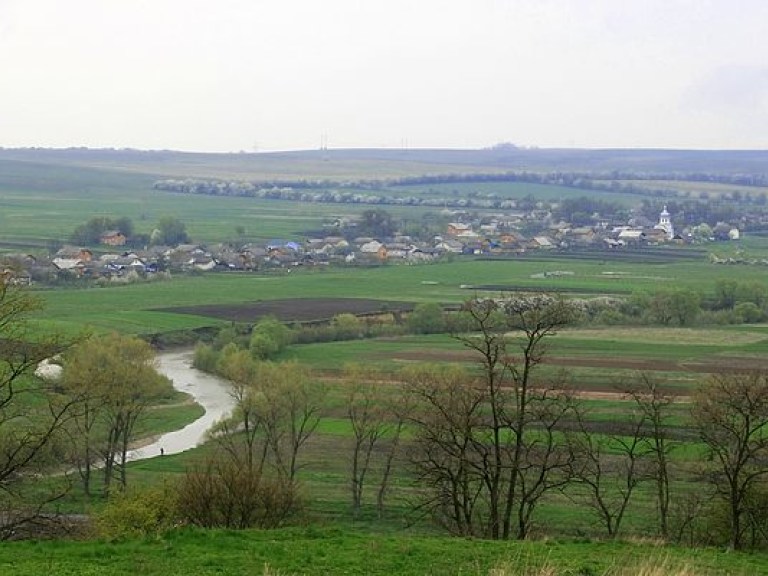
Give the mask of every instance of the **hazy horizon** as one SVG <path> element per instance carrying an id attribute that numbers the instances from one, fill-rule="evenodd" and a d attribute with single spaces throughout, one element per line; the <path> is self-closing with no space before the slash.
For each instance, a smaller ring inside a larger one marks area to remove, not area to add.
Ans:
<path id="1" fill-rule="evenodd" d="M 418 148 L 412 147 L 407 148 L 389 147 L 353 146 L 334 148 L 292 148 L 269 150 L 238 150 L 228 151 L 202 150 L 167 148 L 146 148 L 127 146 L 0 146 L 0 151 L 29 150 L 56 151 L 63 151 L 86 150 L 96 152 L 102 151 L 131 152 L 195 154 L 229 154 L 233 155 L 252 154 L 262 155 L 275 154 L 338 152 L 371 151 L 412 152 L 473 152 L 492 151 L 499 148 L 495 145 L 485 147 L 469 148 L 459 148 L 434 146 Z M 571 151 L 575 152 L 582 151 L 589 152 L 632 151 L 693 152 L 724 152 L 728 153 L 751 152 L 768 152 L 768 148 L 675 148 L 649 147 L 576 147 L 557 146 L 551 147 L 525 146 L 514 146 L 515 151 Z M 504 145 L 510 143 L 496 143 Z"/>
<path id="2" fill-rule="evenodd" d="M 4 83 L 0 95 L 0 147 L 76 147 L 201 152 L 281 152 L 329 149 L 482 149 L 504 142 L 544 149 L 764 150 L 768 145 L 768 4 L 757 0 L 667 0 L 617 2 L 613 0 L 389 0 L 325 0 L 223 0 L 214 5 L 203 0 L 137 0 L 130 2 L 100 2 L 96 0 L 0 0 L 0 65 Z"/>

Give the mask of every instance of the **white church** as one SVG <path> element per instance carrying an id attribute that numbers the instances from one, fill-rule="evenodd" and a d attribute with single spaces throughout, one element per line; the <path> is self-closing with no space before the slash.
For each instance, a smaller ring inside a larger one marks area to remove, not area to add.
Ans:
<path id="1" fill-rule="evenodd" d="M 659 222 L 653 227 L 656 229 L 665 230 L 667 240 L 672 240 L 674 237 L 674 229 L 670 219 L 670 214 L 667 209 L 667 206 L 665 205 L 659 217 Z"/>

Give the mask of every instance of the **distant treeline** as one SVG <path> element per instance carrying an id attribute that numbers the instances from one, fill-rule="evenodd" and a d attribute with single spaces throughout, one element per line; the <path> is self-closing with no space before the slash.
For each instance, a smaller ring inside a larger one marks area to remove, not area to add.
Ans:
<path id="1" fill-rule="evenodd" d="M 635 182 L 655 180 L 685 181 L 755 187 L 768 186 L 768 176 L 755 174 L 731 175 L 696 173 L 644 173 L 612 171 L 603 173 L 553 172 L 549 173 L 519 172 L 429 175 L 391 179 L 342 181 L 305 179 L 270 181 L 231 181 L 204 179 L 168 179 L 155 182 L 153 187 L 158 190 L 180 193 L 248 197 L 322 203 L 346 203 L 392 205 L 438 206 L 458 208 L 516 208 L 517 202 L 496 192 L 474 191 L 463 196 L 447 195 L 441 197 L 416 195 L 387 194 L 395 188 L 468 183 L 489 183 L 510 182 L 560 186 L 576 189 L 660 197 L 687 196 L 689 192 L 668 188 L 651 188 Z M 753 194 L 736 191 L 727 192 L 728 200 L 749 203 L 766 204 L 766 196 L 761 192 Z M 704 199 L 709 195 L 705 190 L 697 194 Z"/>

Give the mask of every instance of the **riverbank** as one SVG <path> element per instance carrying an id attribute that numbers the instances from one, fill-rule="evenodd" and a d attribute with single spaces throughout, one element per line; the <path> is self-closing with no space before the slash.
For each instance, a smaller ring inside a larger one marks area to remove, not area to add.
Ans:
<path id="1" fill-rule="evenodd" d="M 226 380 L 200 371 L 192 367 L 193 349 L 181 349 L 157 354 L 159 372 L 171 380 L 175 389 L 188 395 L 205 410 L 203 415 L 183 428 L 149 439 L 148 443 L 129 452 L 128 459 L 134 461 L 165 455 L 175 454 L 191 449 L 205 441 L 208 432 L 216 422 L 230 413 L 234 406 L 234 401 L 230 394 L 230 385 Z"/>

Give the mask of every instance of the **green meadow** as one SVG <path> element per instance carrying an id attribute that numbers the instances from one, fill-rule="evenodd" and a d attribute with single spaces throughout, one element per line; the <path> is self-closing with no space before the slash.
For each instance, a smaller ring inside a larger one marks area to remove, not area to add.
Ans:
<path id="1" fill-rule="evenodd" d="M 656 547 L 645 543 L 572 541 L 494 542 L 419 535 L 402 536 L 395 533 L 370 533 L 351 526 L 347 528 L 312 526 L 267 531 L 181 530 L 156 539 L 116 542 L 14 542 L 0 547 L 0 570 L 16 576 L 36 576 L 42 573 L 61 575 L 200 575 L 321 576 L 338 574 L 368 576 L 411 576 L 455 574 L 470 576 L 557 576 L 598 575 L 627 576 L 639 574 L 714 576 L 724 574 L 739 576 L 764 573 L 768 568 L 763 556 L 729 553 L 712 549 L 691 550 L 677 547 Z"/>
<path id="2" fill-rule="evenodd" d="M 370 298 L 395 301 L 458 304 L 477 295 L 496 295 L 506 290 L 545 291 L 577 295 L 630 295 L 633 291 L 682 288 L 696 290 L 704 296 L 713 295 L 716 281 L 731 278 L 737 269 L 741 281 L 764 282 L 768 271 L 759 266 L 730 266 L 710 264 L 706 261 L 684 261 L 661 264 L 626 263 L 621 260 L 569 260 L 566 255 L 555 259 L 522 258 L 511 260 L 478 261 L 459 258 L 452 262 L 415 266 L 392 265 L 369 268 L 321 268 L 257 274 L 226 273 L 176 277 L 171 280 L 111 287 L 61 288 L 36 292 L 45 300 L 44 324 L 47 330 L 59 327 L 69 331 L 85 326 L 98 330 L 114 330 L 131 333 L 154 333 L 188 329 L 221 323 L 211 318 L 170 313 L 166 309 L 178 306 L 233 304 L 288 298 Z M 569 275 L 556 275 L 565 270 Z"/>
<path id="3" fill-rule="evenodd" d="M 493 194 L 501 198 L 518 199 L 530 196 L 542 201 L 558 201 L 568 198 L 574 198 L 588 196 L 610 201 L 626 206 L 638 203 L 638 196 L 626 193 L 594 190 L 586 190 L 570 187 L 546 184 L 519 182 L 458 182 L 420 185 L 405 185 L 393 187 L 387 190 L 397 190 L 426 196 L 450 197 L 456 195 L 461 197 L 475 193 L 488 194 Z"/>
<path id="4" fill-rule="evenodd" d="M 673 190 L 685 195 L 691 195 L 701 197 L 706 194 L 711 198 L 717 198 L 724 195 L 729 195 L 735 192 L 739 194 L 748 194 L 756 196 L 765 196 L 768 192 L 768 188 L 764 187 L 712 182 L 693 182 L 682 180 L 617 180 L 618 183 L 626 185 L 630 184 L 634 186 L 651 190 Z"/>

